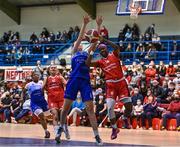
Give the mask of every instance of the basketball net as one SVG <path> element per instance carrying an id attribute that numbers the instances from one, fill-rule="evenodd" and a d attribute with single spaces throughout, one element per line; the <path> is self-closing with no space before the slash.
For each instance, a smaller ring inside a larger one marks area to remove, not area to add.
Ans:
<path id="1" fill-rule="evenodd" d="M 134 20 L 136 20 L 138 17 L 138 13 L 139 15 L 142 11 L 142 9 L 140 5 L 136 6 L 135 5 L 133 2 L 129 7 L 130 11 L 130 18 Z"/>

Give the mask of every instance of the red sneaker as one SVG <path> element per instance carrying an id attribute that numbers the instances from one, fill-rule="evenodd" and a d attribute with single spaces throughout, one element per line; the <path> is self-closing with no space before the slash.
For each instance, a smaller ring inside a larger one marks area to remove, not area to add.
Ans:
<path id="1" fill-rule="evenodd" d="M 116 128 L 112 128 L 111 140 L 112 140 L 117 138 L 117 134 L 121 131 L 117 128 L 115 129 Z"/>

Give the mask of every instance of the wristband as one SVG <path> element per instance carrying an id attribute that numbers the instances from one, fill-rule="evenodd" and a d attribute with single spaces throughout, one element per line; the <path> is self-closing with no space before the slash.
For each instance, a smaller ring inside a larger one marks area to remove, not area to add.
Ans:
<path id="1" fill-rule="evenodd" d="M 90 53 L 90 55 L 93 55 L 94 53 L 95 52 L 91 50 Z"/>

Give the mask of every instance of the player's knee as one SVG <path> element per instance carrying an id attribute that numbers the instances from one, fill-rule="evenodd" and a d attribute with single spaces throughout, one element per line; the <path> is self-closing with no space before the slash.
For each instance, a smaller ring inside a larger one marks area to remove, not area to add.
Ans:
<path id="1" fill-rule="evenodd" d="M 132 103 L 133 102 L 126 102 L 128 103 L 124 103 L 125 110 L 124 115 L 124 116 L 129 117 L 131 116 L 132 108 L 133 108 Z"/>

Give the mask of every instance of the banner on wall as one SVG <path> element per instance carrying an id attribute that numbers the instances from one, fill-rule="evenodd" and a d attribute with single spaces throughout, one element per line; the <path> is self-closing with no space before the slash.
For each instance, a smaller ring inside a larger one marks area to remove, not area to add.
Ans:
<path id="1" fill-rule="evenodd" d="M 31 76 L 32 70 L 32 69 L 23 68 L 22 71 L 20 71 L 16 69 L 7 69 L 5 70 L 4 79 L 6 81 L 24 81 L 27 77 Z"/>

